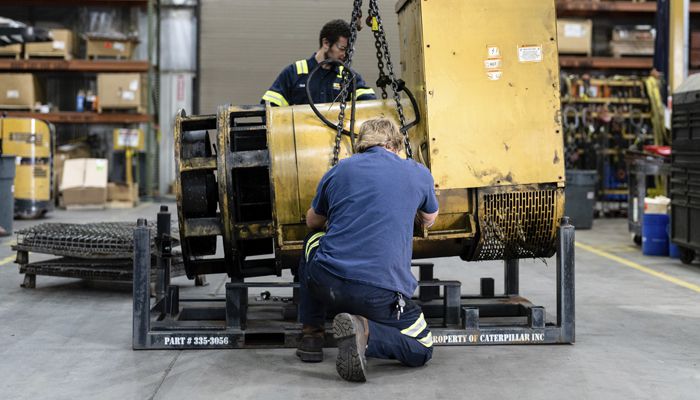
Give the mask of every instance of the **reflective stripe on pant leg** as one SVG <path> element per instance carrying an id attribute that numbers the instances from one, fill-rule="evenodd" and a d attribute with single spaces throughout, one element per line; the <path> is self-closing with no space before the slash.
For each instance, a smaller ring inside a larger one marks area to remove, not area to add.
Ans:
<path id="1" fill-rule="evenodd" d="M 299 320 L 304 324 L 318 327 L 322 327 L 325 321 L 326 305 L 315 296 L 313 290 L 309 287 L 312 286 L 310 272 L 312 268 L 314 250 L 318 247 L 321 237 L 326 233 L 322 231 L 309 233 L 304 241 L 304 254 L 300 262 L 299 278 L 300 286 Z"/>
<path id="2" fill-rule="evenodd" d="M 369 341 L 365 356 L 369 357 L 387 359 L 396 359 L 406 366 L 415 367 L 423 366 L 432 358 L 433 346 L 426 346 L 418 340 L 407 336 L 400 333 L 396 328 L 370 320 L 369 321 Z M 431 333 L 427 329 L 423 332 Z"/>
<path id="3" fill-rule="evenodd" d="M 351 313 L 359 314 L 370 320 L 370 330 L 368 346 L 366 356 L 372 357 L 397 360 L 408 366 L 417 366 L 424 365 L 432 356 L 432 337 L 426 323 L 420 307 L 410 299 L 406 299 L 406 305 L 400 319 L 397 319 L 394 305 L 397 298 L 396 293 L 388 290 L 352 282 L 347 282 L 342 289 L 347 292 L 347 297 L 353 299 L 354 307 L 347 307 Z M 415 337 L 402 333 L 404 330 Z"/>
<path id="4" fill-rule="evenodd" d="M 306 261 L 308 262 L 312 254 L 312 250 L 319 246 L 321 237 L 325 235 L 325 232 L 316 232 L 311 235 L 305 242 L 304 249 L 304 256 Z"/>

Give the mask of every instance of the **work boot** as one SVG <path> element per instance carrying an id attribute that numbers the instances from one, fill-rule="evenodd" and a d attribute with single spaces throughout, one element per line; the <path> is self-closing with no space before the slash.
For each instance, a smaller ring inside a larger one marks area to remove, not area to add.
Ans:
<path id="1" fill-rule="evenodd" d="M 323 328 L 313 327 L 305 325 L 303 328 L 303 335 L 297 349 L 296 354 L 303 362 L 323 362 L 323 350 L 325 333 Z"/>
<path id="2" fill-rule="evenodd" d="M 343 379 L 354 382 L 366 382 L 366 362 L 365 351 L 367 346 L 369 331 L 367 320 L 366 318 L 346 313 L 342 313 L 335 316 L 333 323 L 334 333 L 334 337 L 338 346 L 338 354 L 336 362 L 336 370 Z"/>

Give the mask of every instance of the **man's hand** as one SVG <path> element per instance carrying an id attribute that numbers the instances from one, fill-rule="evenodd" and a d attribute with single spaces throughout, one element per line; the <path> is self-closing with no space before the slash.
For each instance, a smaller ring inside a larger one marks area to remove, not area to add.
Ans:
<path id="1" fill-rule="evenodd" d="M 306 224 L 308 228 L 315 229 L 320 229 L 324 228 L 327 218 L 324 216 L 316 213 L 313 207 L 310 207 L 306 214 Z"/>
<path id="2" fill-rule="evenodd" d="M 433 213 L 426 213 L 422 211 L 418 210 L 416 217 L 417 222 L 424 228 L 430 228 L 434 223 L 437 217 L 438 213 L 438 211 L 437 211 Z"/>

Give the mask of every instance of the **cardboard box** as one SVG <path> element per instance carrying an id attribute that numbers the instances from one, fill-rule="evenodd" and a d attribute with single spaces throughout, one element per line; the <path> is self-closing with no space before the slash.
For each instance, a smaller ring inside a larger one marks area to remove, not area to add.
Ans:
<path id="1" fill-rule="evenodd" d="M 137 203 L 139 199 L 138 194 L 138 186 L 134 183 L 130 188 L 128 184 L 109 182 L 108 185 L 108 193 L 107 200 L 111 202 L 115 201 L 124 202 Z"/>
<path id="2" fill-rule="evenodd" d="M 63 166 L 66 160 L 78 158 L 90 158 L 90 148 L 84 143 L 78 143 L 74 144 L 66 144 L 57 147 L 53 158 L 54 164 L 54 193 L 59 193 L 59 188 L 61 187 L 62 179 Z"/>
<path id="3" fill-rule="evenodd" d="M 559 54 L 581 54 L 592 55 L 592 21 L 589 19 L 557 19 L 557 33 Z"/>
<path id="4" fill-rule="evenodd" d="M 52 29 L 50 32 L 53 38 L 52 42 L 27 43 L 25 46 L 25 58 L 28 58 L 32 56 L 45 57 L 61 57 L 65 59 L 72 59 L 74 46 L 73 32 L 66 29 Z"/>
<path id="5" fill-rule="evenodd" d="M 120 40 L 101 38 L 96 38 L 86 37 L 86 58 L 106 58 L 131 59 L 136 42 L 132 40 Z"/>
<path id="6" fill-rule="evenodd" d="M 0 75 L 0 108 L 21 109 L 33 109 L 36 103 L 40 101 L 40 96 L 36 79 L 32 74 L 24 73 L 4 73 Z"/>
<path id="7" fill-rule="evenodd" d="M 103 208 L 107 200 L 107 181 L 108 165 L 106 159 L 83 158 L 65 160 L 63 167 L 63 171 L 60 189 L 62 200 L 62 205 L 68 208 L 72 206 L 91 206 Z"/>
<path id="8" fill-rule="evenodd" d="M 22 51 L 22 45 L 20 44 L 13 44 L 15 45 L 1 46 L 0 47 L 0 56 L 7 57 L 9 56 L 18 59 L 21 57 Z"/>
<path id="9" fill-rule="evenodd" d="M 105 109 L 135 109 L 139 112 L 143 112 L 145 104 L 145 92 L 143 89 L 143 75 L 136 73 L 102 73 L 97 75 L 97 92 L 99 99 L 98 113 Z"/>

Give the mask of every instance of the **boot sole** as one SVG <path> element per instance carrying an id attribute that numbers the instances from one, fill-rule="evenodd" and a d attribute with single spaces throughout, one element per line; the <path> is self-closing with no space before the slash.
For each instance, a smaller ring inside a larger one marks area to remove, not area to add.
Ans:
<path id="1" fill-rule="evenodd" d="M 338 373 L 343 379 L 353 382 L 366 382 L 364 361 L 360 355 L 357 348 L 356 333 L 352 318 L 348 313 L 340 313 L 334 319 L 333 324 L 334 334 L 338 347 L 338 355 L 336 361 L 336 369 Z"/>
<path id="2" fill-rule="evenodd" d="M 315 363 L 322 362 L 323 360 L 323 352 L 310 352 L 297 349 L 296 354 L 300 359 L 300 360 L 304 362 Z"/>

